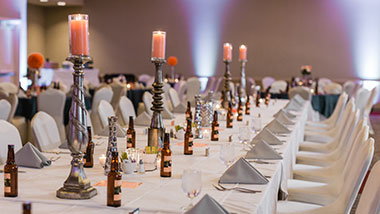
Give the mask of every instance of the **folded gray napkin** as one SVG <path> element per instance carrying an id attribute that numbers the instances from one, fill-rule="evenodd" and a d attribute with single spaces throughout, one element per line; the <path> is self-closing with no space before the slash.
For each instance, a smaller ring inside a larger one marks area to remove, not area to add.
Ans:
<path id="1" fill-rule="evenodd" d="M 298 111 L 302 108 L 302 105 L 298 104 L 296 101 L 292 100 L 290 100 L 290 101 L 284 108 L 284 110 L 289 111 L 289 110 Z"/>
<path id="2" fill-rule="evenodd" d="M 256 169 L 246 160 L 244 158 L 240 158 L 239 160 L 235 162 L 232 166 L 227 169 L 221 177 L 220 179 L 220 183 L 225 184 L 233 184 L 237 183 L 242 184 L 264 184 L 268 183 L 268 180 Z"/>
<path id="3" fill-rule="evenodd" d="M 186 108 L 187 110 L 186 106 L 182 103 L 180 103 L 180 104 L 176 106 L 173 110 L 174 113 L 186 113 Z"/>
<path id="4" fill-rule="evenodd" d="M 285 109 L 280 109 L 277 113 L 272 116 L 276 117 L 280 114 L 285 114 L 289 119 L 293 119 L 296 118 L 296 115 L 293 114 L 289 112 L 284 110 Z"/>
<path id="5" fill-rule="evenodd" d="M 278 139 L 269 129 L 265 128 L 260 132 L 260 133 L 255 136 L 252 141 L 251 144 L 255 144 L 257 142 L 261 140 L 263 140 L 270 144 L 271 145 L 280 145 L 282 144 L 281 140 Z"/>
<path id="6" fill-rule="evenodd" d="M 228 214 L 229 212 L 224 208 L 213 198 L 207 194 L 198 202 L 198 203 L 185 213 L 188 214 Z"/>
<path id="7" fill-rule="evenodd" d="M 172 112 L 169 112 L 171 111 L 167 108 L 165 106 L 162 112 L 162 118 L 165 119 L 174 119 L 174 116 Z"/>
<path id="8" fill-rule="evenodd" d="M 151 116 L 146 112 L 145 111 L 143 112 L 139 115 L 136 117 L 135 121 L 135 125 L 146 126 L 150 125 L 151 120 Z"/>
<path id="9" fill-rule="evenodd" d="M 296 123 L 292 121 L 285 113 L 281 112 L 278 115 L 277 113 L 276 119 L 277 117 L 278 121 L 285 125 L 293 125 Z"/>
<path id="10" fill-rule="evenodd" d="M 29 142 L 21 148 L 15 155 L 16 163 L 19 166 L 35 168 L 44 168 L 42 167 L 47 166 L 51 165 L 51 161 L 44 156 L 36 147 Z"/>
<path id="11" fill-rule="evenodd" d="M 291 132 L 286 126 L 279 121 L 278 120 L 276 117 L 275 119 L 268 124 L 266 125 L 268 126 L 264 127 L 268 129 L 275 134 L 287 134 Z"/>
<path id="12" fill-rule="evenodd" d="M 248 159 L 258 159 L 275 160 L 282 159 L 282 156 L 275 151 L 270 145 L 263 140 L 260 140 L 255 143 L 253 148 L 249 151 L 247 153 L 245 158 Z"/>
<path id="13" fill-rule="evenodd" d="M 305 102 L 305 99 L 301 98 L 303 97 L 298 94 L 297 94 L 291 99 L 293 100 L 298 104 L 302 106 Z"/>

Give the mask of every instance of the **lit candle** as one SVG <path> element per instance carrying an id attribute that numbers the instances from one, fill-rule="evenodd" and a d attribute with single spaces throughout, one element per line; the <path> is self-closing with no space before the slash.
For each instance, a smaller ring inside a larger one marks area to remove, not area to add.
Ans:
<path id="1" fill-rule="evenodd" d="M 164 59 L 165 57 L 165 50 L 166 36 L 166 32 L 160 31 L 155 31 L 153 32 L 152 43 L 152 59 Z"/>
<path id="2" fill-rule="evenodd" d="M 228 61 L 232 60 L 232 45 L 229 43 L 224 43 L 224 60 Z"/>
<path id="3" fill-rule="evenodd" d="M 70 51 L 71 55 L 84 55 L 88 56 L 89 54 L 89 38 L 88 19 L 88 15 L 82 14 L 72 14 L 74 15 L 69 15 L 69 27 Z"/>
<path id="4" fill-rule="evenodd" d="M 102 154 L 100 158 L 99 156 L 99 162 L 101 166 L 104 166 L 105 164 L 106 158 L 104 154 Z"/>
<path id="5" fill-rule="evenodd" d="M 247 59 L 247 47 L 245 45 L 241 45 L 239 49 L 239 54 L 240 52 L 239 57 L 239 59 L 242 60 L 242 61 Z"/>

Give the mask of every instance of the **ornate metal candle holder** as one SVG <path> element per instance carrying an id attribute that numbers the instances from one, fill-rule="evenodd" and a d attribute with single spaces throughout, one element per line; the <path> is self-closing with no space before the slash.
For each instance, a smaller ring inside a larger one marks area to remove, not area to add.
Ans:
<path id="1" fill-rule="evenodd" d="M 214 92 L 210 91 L 207 97 L 203 101 L 203 102 L 201 110 L 201 126 L 204 127 L 211 127 L 211 126 L 213 119 L 213 115 L 214 111 L 213 106 L 214 105 L 212 97 L 213 97 L 213 93 Z"/>
<path id="2" fill-rule="evenodd" d="M 246 98 L 246 82 L 245 69 L 247 61 L 248 60 L 240 60 L 241 67 L 239 68 L 241 69 L 240 74 L 240 97 L 242 104 L 245 104 Z"/>
<path id="3" fill-rule="evenodd" d="M 104 167 L 104 171 L 105 175 L 108 175 L 109 171 L 110 173 L 112 157 L 112 152 L 116 152 L 117 150 L 117 144 L 116 129 L 117 117 L 115 116 L 110 116 L 109 118 L 108 116 L 109 132 L 109 137 L 106 155 L 106 161 Z"/>
<path id="4" fill-rule="evenodd" d="M 72 159 L 71 164 L 71 171 L 63 186 L 56 193 L 57 198 L 70 199 L 87 199 L 91 198 L 97 194 L 97 190 L 91 186 L 90 182 L 87 178 L 83 166 L 83 158 L 87 143 L 88 136 L 87 131 L 87 112 L 85 108 L 83 83 L 84 79 L 84 64 L 92 58 L 85 56 L 79 56 L 75 55 L 67 58 L 66 60 L 70 61 L 74 64 L 72 102 L 70 110 L 69 117 L 68 146 L 71 152 Z"/>
<path id="5" fill-rule="evenodd" d="M 232 79 L 231 78 L 230 66 L 231 60 L 224 60 L 225 66 L 226 67 L 224 77 L 224 89 L 223 100 L 222 104 L 223 108 L 228 109 L 228 103 L 231 102 L 231 94 L 230 83 Z"/>
<path id="6" fill-rule="evenodd" d="M 151 110 L 153 111 L 153 115 L 151 121 L 150 127 L 148 129 L 148 146 L 155 147 L 162 147 L 164 136 L 165 131 L 163 123 L 162 118 L 161 112 L 163 111 L 163 98 L 162 94 L 164 93 L 163 89 L 162 74 L 162 65 L 166 62 L 165 59 L 157 58 L 152 58 L 152 61 L 155 65 L 156 70 L 155 75 L 155 80 L 153 84 L 152 83 L 153 88 L 152 90 L 153 94 L 153 98 Z"/>
<path id="7" fill-rule="evenodd" d="M 194 121 L 195 127 L 194 138 L 201 139 L 203 138 L 202 132 L 201 119 L 201 111 L 202 105 L 203 103 L 200 95 L 196 95 L 195 98 L 195 106 Z"/>

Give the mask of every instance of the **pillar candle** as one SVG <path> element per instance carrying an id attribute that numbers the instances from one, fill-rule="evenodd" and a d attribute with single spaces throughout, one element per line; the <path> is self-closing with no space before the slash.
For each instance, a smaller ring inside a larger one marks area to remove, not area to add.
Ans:
<path id="1" fill-rule="evenodd" d="M 247 58 L 247 47 L 245 45 L 241 45 L 239 49 L 239 54 L 240 52 L 239 57 L 239 59 L 242 60 L 246 60 Z"/>
<path id="2" fill-rule="evenodd" d="M 165 52 L 166 36 L 166 32 L 160 31 L 155 31 L 153 32 L 152 43 L 152 59 L 165 59 Z"/>
<path id="3" fill-rule="evenodd" d="M 69 15 L 70 44 L 70 51 L 71 55 L 89 55 L 89 38 L 88 19 L 88 15 L 80 14 L 72 14 L 74 15 Z"/>
<path id="4" fill-rule="evenodd" d="M 224 43 L 224 60 L 232 60 L 232 45 L 229 43 Z"/>

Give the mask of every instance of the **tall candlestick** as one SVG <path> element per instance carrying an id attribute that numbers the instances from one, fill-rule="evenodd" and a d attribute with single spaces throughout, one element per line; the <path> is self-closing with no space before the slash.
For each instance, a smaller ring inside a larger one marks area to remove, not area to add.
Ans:
<path id="1" fill-rule="evenodd" d="M 242 60 L 246 60 L 247 58 L 247 47 L 245 45 L 241 45 L 239 49 L 239 59 Z"/>
<path id="2" fill-rule="evenodd" d="M 229 43 L 224 43 L 224 60 L 227 61 L 231 61 L 232 59 L 232 45 Z"/>
<path id="3" fill-rule="evenodd" d="M 88 15 L 82 14 L 72 14 L 74 15 L 69 15 L 69 28 L 70 50 L 70 54 L 73 55 L 81 55 L 88 56 L 89 54 L 89 34 L 88 19 Z"/>
<path id="4" fill-rule="evenodd" d="M 165 59 L 165 54 L 166 32 L 160 31 L 155 31 L 153 32 L 152 43 L 152 60 L 157 59 Z"/>

